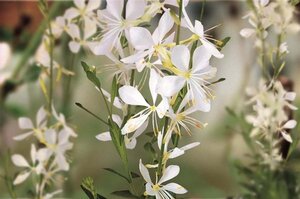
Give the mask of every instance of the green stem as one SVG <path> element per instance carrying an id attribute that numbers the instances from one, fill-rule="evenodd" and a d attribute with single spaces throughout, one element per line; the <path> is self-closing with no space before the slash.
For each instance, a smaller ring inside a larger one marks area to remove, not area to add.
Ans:
<path id="1" fill-rule="evenodd" d="M 183 4 L 183 0 L 180 0 L 179 3 L 179 15 L 178 13 L 179 20 L 179 24 L 177 26 L 176 42 L 176 45 L 178 45 L 180 41 L 180 37 L 181 23 L 182 14 Z"/>

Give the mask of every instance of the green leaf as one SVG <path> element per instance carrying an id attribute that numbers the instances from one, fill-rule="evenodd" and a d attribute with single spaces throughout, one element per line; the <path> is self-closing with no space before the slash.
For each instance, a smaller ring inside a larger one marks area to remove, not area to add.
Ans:
<path id="1" fill-rule="evenodd" d="M 234 110 L 229 107 L 227 107 L 225 108 L 228 114 L 236 118 L 237 116 L 237 115 L 234 111 Z"/>
<path id="2" fill-rule="evenodd" d="M 114 170 L 110 168 L 102 168 L 105 170 L 117 175 L 123 178 L 127 181 L 129 182 L 129 179 L 124 175 L 120 173 L 119 172 Z"/>
<path id="3" fill-rule="evenodd" d="M 115 97 L 117 96 L 118 92 L 118 84 L 116 74 L 113 78 L 111 92 L 111 104 L 113 105 Z"/>
<path id="4" fill-rule="evenodd" d="M 140 176 L 140 175 L 134 172 L 131 172 L 132 177 L 135 178 L 141 177 Z"/>
<path id="5" fill-rule="evenodd" d="M 131 194 L 129 190 L 122 190 L 118 191 L 115 191 L 111 193 L 112 195 L 119 196 L 127 198 L 137 198 L 137 197 Z"/>
<path id="6" fill-rule="evenodd" d="M 223 48 L 223 46 L 224 48 L 226 44 L 230 41 L 231 37 L 226 37 L 220 41 L 215 42 L 216 47 L 217 45 L 218 50 L 222 50 Z"/>
<path id="7" fill-rule="evenodd" d="M 88 79 L 99 89 L 101 89 L 101 85 L 100 81 L 96 75 L 96 68 L 93 66 L 89 66 L 88 64 L 83 61 L 81 61 L 82 66 L 84 70 L 86 73 Z"/>
<path id="8" fill-rule="evenodd" d="M 31 65 L 28 70 L 27 70 L 25 75 L 22 77 L 24 77 L 23 82 L 33 82 L 37 80 L 38 79 L 41 72 L 41 68 L 34 64 L 35 65 Z"/>

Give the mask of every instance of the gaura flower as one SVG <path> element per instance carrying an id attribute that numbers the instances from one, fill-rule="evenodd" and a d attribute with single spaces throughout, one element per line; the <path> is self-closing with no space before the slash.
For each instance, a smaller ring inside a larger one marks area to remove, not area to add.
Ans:
<path id="1" fill-rule="evenodd" d="M 195 25 L 192 24 L 186 12 L 185 8 L 183 8 L 182 11 L 187 26 L 190 31 L 193 32 L 196 37 L 198 37 L 198 38 L 202 44 L 210 54 L 218 58 L 222 58 L 225 56 L 221 53 L 220 53 L 218 49 L 209 41 L 208 42 L 209 37 L 207 37 L 204 33 L 204 28 L 201 22 L 197 20 L 195 20 Z"/>
<path id="2" fill-rule="evenodd" d="M 163 185 L 163 183 L 170 180 L 178 175 L 180 170 L 179 166 L 175 165 L 171 165 L 166 168 L 163 172 L 163 173 L 162 177 L 158 180 L 156 175 L 156 179 L 154 183 L 152 181 L 150 177 L 149 172 L 145 166 L 143 164 L 141 160 L 140 159 L 139 168 L 139 169 L 143 177 L 146 182 L 146 190 L 145 195 L 155 196 L 156 199 L 174 199 L 174 197 L 168 192 L 172 192 L 176 194 L 183 194 L 187 192 L 185 188 L 180 185 L 176 183 L 169 183 L 165 185 Z"/>
<path id="3" fill-rule="evenodd" d="M 127 104 L 137 106 L 141 106 L 145 107 L 144 109 L 133 116 L 128 120 L 122 129 L 122 134 L 124 135 L 132 132 L 139 128 L 146 120 L 152 113 L 152 119 L 153 129 L 156 130 L 158 129 L 157 124 L 157 117 L 162 118 L 165 114 L 168 109 L 169 105 L 167 99 L 163 97 L 161 101 L 157 106 L 156 103 L 158 95 L 156 91 L 157 84 L 159 83 L 159 76 L 154 69 L 151 69 L 149 82 L 149 86 L 153 104 L 151 105 L 147 102 L 137 88 L 130 86 L 124 86 L 119 89 L 120 98 Z"/>
<path id="4" fill-rule="evenodd" d="M 18 141 L 21 140 L 22 140 L 32 135 L 36 136 L 39 140 L 42 139 L 43 135 L 43 131 L 46 126 L 47 120 L 46 122 L 47 113 L 44 107 L 41 107 L 37 113 L 36 118 L 36 125 L 33 125 L 33 123 L 30 118 L 24 117 L 20 117 L 18 120 L 19 126 L 20 128 L 25 130 L 29 130 L 29 131 L 25 133 L 14 137 L 13 139 Z"/>
<path id="5" fill-rule="evenodd" d="M 136 27 L 130 28 L 129 32 L 130 38 L 130 42 L 137 52 L 131 56 L 121 59 L 122 62 L 127 63 L 136 63 L 137 70 L 140 72 L 143 70 L 147 63 L 144 59 L 146 57 L 147 60 L 150 61 L 153 55 L 164 57 L 166 53 L 163 44 L 172 43 L 174 36 L 174 32 L 167 37 L 166 38 L 168 31 L 169 33 L 174 24 L 172 17 L 171 17 L 168 9 L 162 16 L 159 22 L 158 26 L 152 34 L 145 28 L 140 27 Z"/>
<path id="6" fill-rule="evenodd" d="M 76 7 L 72 7 L 65 11 L 65 18 L 69 20 L 71 20 L 79 16 L 86 20 L 96 14 L 93 11 L 100 7 L 100 3 L 101 5 L 101 0 L 88 0 L 90 1 L 82 0 L 74 0 L 74 3 Z"/>
<path id="7" fill-rule="evenodd" d="M 126 15 L 124 19 L 122 15 L 124 4 L 124 0 L 108 0 L 106 9 L 97 11 L 98 17 L 101 24 L 100 24 L 103 34 L 101 35 L 101 39 L 99 43 L 93 47 L 92 51 L 97 55 L 102 55 L 107 53 L 107 51 L 111 51 L 114 47 L 118 49 L 121 49 L 120 39 L 122 35 L 126 35 L 129 28 L 137 25 L 142 22 L 138 20 L 141 16 L 143 16 L 146 5 L 146 0 L 128 0 L 126 7 Z"/>
<path id="8" fill-rule="evenodd" d="M 18 174 L 13 183 L 15 185 L 19 184 L 23 182 L 29 177 L 31 173 L 41 174 L 42 171 L 44 167 L 41 161 L 38 161 L 38 153 L 34 145 L 32 143 L 31 148 L 31 152 L 30 152 L 32 164 L 29 164 L 25 158 L 21 155 L 17 154 L 14 154 L 12 157 L 12 161 L 14 164 L 15 165 L 19 167 L 25 168 L 26 169 L 19 174 Z"/>
<path id="9" fill-rule="evenodd" d="M 134 149 L 137 143 L 137 137 L 139 137 L 146 129 L 148 125 L 148 121 L 146 121 L 139 127 L 131 137 L 129 137 L 127 133 L 124 137 L 124 139 L 125 145 L 127 149 Z M 111 132 L 105 132 L 97 135 L 96 138 L 101 141 L 111 141 L 112 139 L 110 133 Z M 120 128 L 122 124 L 122 119 L 117 115 L 113 114 L 112 117 L 113 120 Z"/>
<path id="10" fill-rule="evenodd" d="M 187 95 L 189 96 L 197 110 L 208 112 L 210 109 L 210 102 L 209 98 L 212 98 L 212 94 L 210 93 L 209 89 L 205 84 L 209 83 L 207 80 L 215 76 L 217 70 L 209 65 L 209 60 L 211 55 L 204 46 L 200 46 L 194 51 L 192 63 L 192 68 L 189 67 L 190 61 L 190 53 L 188 48 L 184 45 L 180 45 L 173 48 L 171 54 L 171 60 L 175 67 L 174 71 L 176 75 L 168 76 L 163 77 L 158 86 L 157 91 L 162 95 L 167 97 L 171 97 L 177 93 L 182 89 L 185 84 L 187 85 L 188 93 Z"/>

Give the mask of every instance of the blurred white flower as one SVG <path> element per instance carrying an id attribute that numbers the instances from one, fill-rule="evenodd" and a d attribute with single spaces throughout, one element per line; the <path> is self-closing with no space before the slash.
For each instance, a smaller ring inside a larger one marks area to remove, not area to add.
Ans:
<path id="1" fill-rule="evenodd" d="M 25 170 L 18 174 L 13 183 L 15 185 L 19 184 L 23 182 L 29 177 L 32 172 L 38 174 L 38 175 L 41 174 L 42 170 L 44 169 L 43 165 L 41 161 L 38 161 L 38 153 L 34 145 L 32 143 L 31 147 L 31 151 L 30 156 L 31 154 L 31 159 L 32 163 L 30 165 L 27 161 L 22 155 L 16 154 L 12 155 L 12 161 L 16 166 L 24 168 Z"/>
<path id="2" fill-rule="evenodd" d="M 24 117 L 20 117 L 18 120 L 19 126 L 20 128 L 25 130 L 29 130 L 29 131 L 20 135 L 14 137 L 14 140 L 18 140 L 16 141 L 22 140 L 32 135 L 36 136 L 39 140 L 43 139 L 43 131 L 46 126 L 47 120 L 46 122 L 47 114 L 47 113 L 44 107 L 42 106 L 38 111 L 36 117 L 36 125 L 33 125 L 33 123 L 30 118 Z"/>
<path id="3" fill-rule="evenodd" d="M 6 67 L 10 60 L 12 55 L 11 48 L 9 44 L 5 42 L 0 42 L 0 73 L 0 85 L 1 85 L 9 78 L 10 74 L 9 72 L 5 72 L 1 71 L 2 70 Z"/>

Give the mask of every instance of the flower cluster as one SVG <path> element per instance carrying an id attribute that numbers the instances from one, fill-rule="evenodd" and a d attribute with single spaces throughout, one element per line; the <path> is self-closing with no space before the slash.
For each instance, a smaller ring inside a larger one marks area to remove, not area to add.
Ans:
<path id="1" fill-rule="evenodd" d="M 31 144 L 31 149 L 30 154 L 31 162 L 27 161 L 21 154 L 15 154 L 12 156 L 12 160 L 15 165 L 22 168 L 22 170 L 16 177 L 13 183 L 15 185 L 21 184 L 23 182 L 31 175 L 36 180 L 36 193 L 39 198 L 52 198 L 56 193 L 60 193 L 61 189 L 52 193 L 45 193 L 46 189 L 46 185 L 54 181 L 57 176 L 60 172 L 69 170 L 69 163 L 67 157 L 67 151 L 73 148 L 73 144 L 70 139 L 72 137 L 77 137 L 74 131 L 67 125 L 63 114 L 59 113 L 56 113 L 55 109 L 52 110 L 55 121 L 52 125 L 48 123 L 48 114 L 44 107 L 41 107 L 37 114 L 35 124 L 33 122 L 30 118 L 24 117 L 19 118 L 19 127 L 24 130 L 26 130 L 26 132 L 20 135 L 14 137 L 14 140 L 21 141 L 30 137 L 34 137 L 37 141 L 38 145 Z"/>
<path id="2" fill-rule="evenodd" d="M 275 169 L 282 160 L 282 156 L 280 150 L 280 144 L 283 139 L 290 143 L 293 141 L 289 131 L 296 126 L 297 122 L 289 117 L 289 111 L 298 109 L 290 103 L 296 98 L 296 93 L 292 92 L 286 92 L 279 80 L 268 85 L 263 81 L 261 81 L 257 92 L 256 89 L 248 89 L 248 94 L 252 97 L 248 103 L 254 103 L 253 107 L 254 113 L 246 116 L 246 120 L 253 125 L 251 135 L 256 141 L 260 150 L 259 151 L 264 160 L 263 163 L 269 165 L 271 169 Z"/>
<path id="3" fill-rule="evenodd" d="M 111 120 L 109 124 L 113 123 L 120 129 L 120 134 L 113 132 L 112 127 L 106 132 L 98 134 L 96 138 L 101 141 L 113 141 L 122 157 L 125 153 L 119 151 L 122 146 L 119 141 L 123 141 L 127 149 L 134 149 L 140 136 L 151 126 L 151 137 L 157 141 L 158 146 L 157 156 L 148 164 L 143 164 L 141 159 L 139 166 L 140 171 L 146 182 L 146 188 L 145 195 L 155 196 L 157 198 L 173 198 L 171 193 L 182 194 L 188 191 L 176 183 L 162 184 L 178 175 L 180 166 L 168 165 L 168 160 L 183 155 L 185 151 L 198 146 L 199 142 L 192 143 L 182 147 L 178 147 L 178 143 L 171 144 L 171 137 L 181 138 L 184 130 L 191 135 L 190 125 L 197 128 L 205 127 L 207 123 L 202 123 L 192 116 L 192 114 L 202 112 L 209 112 L 211 108 L 211 101 L 214 97 L 213 91 L 210 86 L 211 80 L 215 77 L 217 69 L 209 64 L 212 56 L 219 58 L 223 57 L 215 43 L 216 40 L 206 33 L 202 24 L 198 19 L 192 23 L 185 9 L 188 1 L 167 0 L 163 1 L 129 0 L 125 4 L 123 0 L 108 0 L 105 9 L 97 10 L 96 1 L 81 4 L 75 1 L 76 8 L 69 8 L 63 17 L 65 23 L 60 23 L 60 27 L 75 39 L 69 44 L 70 50 L 76 53 L 81 46 L 87 48 L 95 55 L 103 55 L 110 59 L 113 63 L 105 66 L 113 75 L 115 83 L 112 87 L 118 87 L 117 91 L 108 92 L 100 86 L 99 80 L 94 75 L 97 70 L 107 71 L 101 67 L 89 67 L 84 63 L 84 69 L 89 79 L 95 84 L 98 91 L 103 95 Z M 145 26 L 157 15 L 161 15 L 157 26 L 152 33 Z M 180 39 L 180 29 L 190 30 L 190 37 L 184 40 Z M 79 27 L 73 24 L 77 20 L 83 21 L 83 35 L 79 35 Z M 156 182 L 152 182 L 147 168 L 156 170 Z M 150 91 L 150 99 L 140 91 L 144 89 Z M 179 15 L 175 14 L 174 7 L 179 7 Z M 118 109 L 117 113 L 113 113 L 113 109 Z M 111 103 L 111 108 L 106 104 Z"/>

